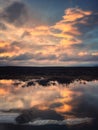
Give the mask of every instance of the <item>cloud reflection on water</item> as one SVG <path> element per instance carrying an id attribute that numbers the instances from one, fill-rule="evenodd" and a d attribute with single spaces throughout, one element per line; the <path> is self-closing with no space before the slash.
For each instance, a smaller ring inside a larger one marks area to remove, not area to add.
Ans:
<path id="1" fill-rule="evenodd" d="M 93 111 L 98 108 L 98 105 L 96 105 L 96 101 L 98 100 L 98 94 L 97 96 L 98 91 L 97 84 L 98 86 L 98 81 L 96 80 L 88 82 L 86 81 L 80 80 L 82 81 L 74 81 L 74 82 L 69 84 L 69 85 L 64 84 L 60 84 L 56 82 L 56 84 L 52 84 L 52 83 L 46 87 L 42 87 L 44 86 L 40 85 L 37 83 L 34 85 L 29 86 L 31 87 L 25 87 L 23 88 L 22 86 L 27 84 L 28 81 L 11 80 L 0 80 L 0 110 L 20 109 L 29 109 L 34 107 L 40 110 L 53 110 L 60 114 L 64 116 L 76 116 L 80 113 L 79 117 L 82 114 L 87 112 L 86 108 L 84 111 L 84 106 L 85 104 L 88 109 L 88 107 L 92 108 L 93 106 Z"/>

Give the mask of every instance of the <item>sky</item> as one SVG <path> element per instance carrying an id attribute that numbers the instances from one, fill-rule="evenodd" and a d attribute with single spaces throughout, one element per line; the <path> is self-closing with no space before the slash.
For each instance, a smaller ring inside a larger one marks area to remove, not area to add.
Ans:
<path id="1" fill-rule="evenodd" d="M 98 0 L 0 0 L 0 66 L 98 66 Z"/>

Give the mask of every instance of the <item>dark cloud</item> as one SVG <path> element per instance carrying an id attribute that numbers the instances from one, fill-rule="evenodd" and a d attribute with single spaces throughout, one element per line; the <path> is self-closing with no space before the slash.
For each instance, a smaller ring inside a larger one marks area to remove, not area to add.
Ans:
<path id="1" fill-rule="evenodd" d="M 31 36 L 29 32 L 25 31 L 21 37 L 22 38 L 26 37 L 27 36 Z"/>
<path id="2" fill-rule="evenodd" d="M 18 48 L 15 46 L 5 45 L 5 46 L 0 48 L 0 53 L 7 53 L 7 52 L 11 54 L 13 52 L 17 52 L 18 54 Z"/>
<path id="3" fill-rule="evenodd" d="M 28 17 L 28 10 L 25 4 L 21 2 L 15 2 L 13 3 L 4 9 L 2 13 L 0 14 L 2 19 L 10 23 L 12 23 L 16 25 L 21 25 L 27 21 Z"/>
<path id="4" fill-rule="evenodd" d="M 0 30 L 6 30 L 7 28 L 5 24 L 1 22 L 0 23 Z"/>
<path id="5" fill-rule="evenodd" d="M 86 47 L 88 46 L 83 43 L 79 44 L 72 44 L 71 46 L 72 48 L 81 49 L 79 48 L 83 49 L 88 48 Z"/>
<path id="6" fill-rule="evenodd" d="M 6 60 L 10 58 L 7 56 L 3 56 L 1 57 L 0 55 L 0 61 Z M 0 62 L 0 64 L 1 64 L 1 63 Z"/>
<path id="7" fill-rule="evenodd" d="M 96 55 L 94 56 L 90 56 L 85 59 L 85 61 L 93 61 L 98 62 L 98 56 Z"/>
<path id="8" fill-rule="evenodd" d="M 23 51 L 21 50 L 26 50 L 27 46 L 28 48 L 28 43 L 27 43 L 23 41 L 13 41 L 11 44 L 12 47 L 20 48 L 18 49 L 20 50 Z M 29 52 L 28 51 L 28 53 L 29 53 Z"/>
<path id="9" fill-rule="evenodd" d="M 29 53 L 23 53 L 25 54 L 20 54 L 20 55 L 12 58 L 12 60 L 16 60 L 20 61 L 21 60 L 29 60 L 33 58 L 33 55 Z"/>
<path id="10" fill-rule="evenodd" d="M 64 61 L 70 61 L 83 62 L 98 62 L 98 56 L 94 55 L 88 55 L 90 54 L 82 56 L 81 57 L 77 55 L 75 56 L 71 56 L 63 55 L 60 57 L 60 61 L 66 62 Z"/>
<path id="11" fill-rule="evenodd" d="M 11 44 L 11 46 L 15 46 L 21 48 L 23 46 L 21 42 L 15 41 L 14 40 Z"/>
<path id="12" fill-rule="evenodd" d="M 55 60 L 56 59 L 56 55 L 52 54 L 46 55 L 41 54 L 43 53 L 39 53 L 35 55 L 35 59 L 38 60 Z"/>
<path id="13" fill-rule="evenodd" d="M 59 57 L 59 61 L 65 62 L 66 61 L 73 61 L 77 59 L 73 56 L 69 56 L 66 54 L 61 55 Z"/>
<path id="14" fill-rule="evenodd" d="M 8 65 L 10 61 L 10 57 L 8 56 L 0 56 L 0 66 L 4 66 Z"/>
<path id="15" fill-rule="evenodd" d="M 0 48 L 0 53 L 2 53 L 6 52 L 6 48 Z"/>
<path id="16" fill-rule="evenodd" d="M 57 108 L 63 106 L 63 104 L 59 102 L 53 104 L 52 105 L 51 103 L 50 108 Z"/>
<path id="17" fill-rule="evenodd" d="M 48 55 L 44 55 L 41 53 L 34 54 L 30 53 L 23 53 L 25 54 L 21 54 L 17 56 L 12 58 L 12 60 L 18 60 L 16 61 L 20 60 L 18 61 L 22 60 L 20 61 L 25 60 L 32 60 L 30 59 L 37 60 L 55 60 L 56 58 L 56 56 L 52 54 Z"/>

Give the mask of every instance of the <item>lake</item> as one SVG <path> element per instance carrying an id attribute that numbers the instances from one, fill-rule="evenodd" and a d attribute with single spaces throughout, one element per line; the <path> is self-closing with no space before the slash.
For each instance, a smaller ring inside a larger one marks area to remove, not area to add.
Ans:
<path id="1" fill-rule="evenodd" d="M 42 130 L 40 129 L 50 130 L 54 129 L 59 130 L 63 129 L 68 130 L 88 130 L 92 129 L 97 130 L 98 128 L 97 122 L 98 118 L 98 80 L 96 79 L 92 79 L 87 80 L 88 78 L 87 79 L 77 78 L 73 80 L 70 80 L 70 82 L 58 82 L 62 80 L 59 74 L 58 78 L 53 78 L 51 74 L 51 76 L 39 76 L 35 78 L 34 76 L 29 78 L 28 74 L 25 79 L 21 78 L 16 79 L 10 78 L 0 79 L 0 130 L 22 129 L 26 130 L 29 129 Z M 52 77 L 51 79 L 49 78 Z"/>

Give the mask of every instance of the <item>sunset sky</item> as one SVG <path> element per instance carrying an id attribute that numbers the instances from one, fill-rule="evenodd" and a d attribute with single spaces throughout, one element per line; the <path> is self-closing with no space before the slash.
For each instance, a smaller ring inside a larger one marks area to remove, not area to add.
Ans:
<path id="1" fill-rule="evenodd" d="M 94 66 L 98 65 L 98 0 L 0 0 L 0 66 L 57 66 Z"/>

